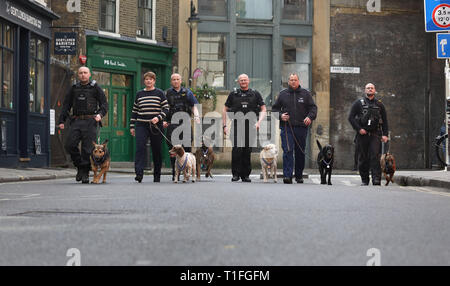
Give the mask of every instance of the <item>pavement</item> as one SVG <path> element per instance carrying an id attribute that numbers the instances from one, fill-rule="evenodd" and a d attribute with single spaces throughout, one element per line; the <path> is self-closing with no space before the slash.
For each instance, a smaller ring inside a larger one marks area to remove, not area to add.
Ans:
<path id="1" fill-rule="evenodd" d="M 0 168 L 0 183 L 25 181 L 57 179 L 75 177 L 76 173 L 76 168 Z M 398 170 L 395 174 L 394 179 L 395 183 L 404 186 L 424 186 L 442 188 L 450 190 L 450 172 L 443 170 Z M 110 172 L 115 173 L 134 174 L 134 169 L 129 165 L 124 167 L 119 165 L 112 165 Z M 357 172 L 348 170 L 333 170 L 333 174 L 346 175 L 357 175 Z M 226 169 L 214 169 L 212 174 L 231 174 L 230 170 Z M 317 169 L 305 169 L 303 176 L 307 178 L 309 174 L 318 174 Z M 167 168 L 162 168 L 162 175 L 171 175 L 171 170 Z M 144 172 L 144 174 L 153 174 L 150 170 Z M 282 175 L 279 171 L 278 177 L 282 177 Z M 252 173 L 255 174 L 256 170 L 254 169 Z"/>

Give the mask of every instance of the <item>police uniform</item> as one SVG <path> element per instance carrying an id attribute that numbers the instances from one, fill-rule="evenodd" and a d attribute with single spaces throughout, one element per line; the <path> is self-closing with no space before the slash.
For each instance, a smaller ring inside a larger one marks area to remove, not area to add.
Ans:
<path id="1" fill-rule="evenodd" d="M 69 117 L 70 121 L 70 131 L 65 146 L 66 151 L 70 154 L 73 164 L 78 168 L 77 181 L 82 180 L 84 184 L 89 182 L 90 159 L 89 158 L 94 147 L 92 143 L 96 141 L 97 133 L 97 126 L 102 122 L 97 122 L 94 117 L 98 114 L 103 118 L 106 114 L 108 110 L 108 105 L 106 97 L 102 89 L 94 80 L 84 85 L 79 82 L 72 86 L 65 98 L 59 120 L 59 124 L 63 124 Z M 78 147 L 81 140 L 81 153 Z M 72 109 L 72 115 L 68 114 Z"/>
<path id="2" fill-rule="evenodd" d="M 359 154 L 358 159 L 358 167 L 362 182 L 366 186 L 369 182 L 370 171 L 372 175 L 372 183 L 375 185 L 379 185 L 381 181 L 381 168 L 380 164 L 381 136 L 388 136 L 388 125 L 385 107 L 381 101 L 374 98 L 371 101 L 367 96 L 354 102 L 351 109 L 348 119 L 352 126 L 357 132 L 356 142 Z M 362 135 L 358 132 L 362 129 L 366 130 L 368 134 Z"/>
<path id="3" fill-rule="evenodd" d="M 249 122 L 249 120 L 245 120 L 244 129 L 245 127 L 245 137 L 239 137 L 237 127 L 238 125 L 236 120 L 233 120 L 232 131 L 233 142 L 232 153 L 232 168 L 233 182 L 240 178 L 244 181 L 250 181 L 249 176 L 251 172 L 251 154 L 252 150 L 250 140 L 256 139 L 256 136 L 250 138 L 250 128 L 252 128 L 256 122 Z M 225 104 L 228 109 L 228 112 L 241 112 L 245 115 L 249 112 L 255 112 L 257 121 L 258 115 L 261 109 L 261 106 L 265 105 L 261 95 L 258 91 L 249 88 L 248 90 L 236 89 L 229 94 Z"/>
<path id="4" fill-rule="evenodd" d="M 166 137 L 171 140 L 172 132 L 181 124 L 172 124 L 171 121 L 173 115 L 177 112 L 187 112 L 191 117 L 192 113 L 192 107 L 199 102 L 197 100 L 193 95 L 192 91 L 182 86 L 179 91 L 175 90 L 172 86 L 172 88 L 166 90 L 166 96 L 169 106 L 169 112 L 166 121 L 170 124 L 167 129 Z M 171 157 L 172 176 L 174 177 L 175 173 L 175 158 Z M 185 152 L 191 152 L 192 150 L 191 145 L 187 146 L 183 146 Z M 173 147 L 171 143 L 167 142 L 169 149 Z M 192 132 L 191 136 L 190 143 L 192 140 Z M 183 133 L 182 133 L 182 140 L 184 135 Z"/>

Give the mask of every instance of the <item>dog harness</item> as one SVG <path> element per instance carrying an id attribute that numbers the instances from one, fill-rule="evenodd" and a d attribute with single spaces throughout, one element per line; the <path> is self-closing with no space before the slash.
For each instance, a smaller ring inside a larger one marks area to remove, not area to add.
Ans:
<path id="1" fill-rule="evenodd" d="M 272 163 L 267 162 L 263 157 L 262 160 L 266 165 L 268 168 L 272 168 L 270 167 L 272 166 L 274 161 L 270 162 Z"/>
<path id="2" fill-rule="evenodd" d="M 181 164 L 179 164 L 177 159 L 176 163 L 179 171 L 183 171 L 186 167 L 188 159 L 188 155 L 186 155 L 186 158 L 182 166 L 179 165 Z"/>

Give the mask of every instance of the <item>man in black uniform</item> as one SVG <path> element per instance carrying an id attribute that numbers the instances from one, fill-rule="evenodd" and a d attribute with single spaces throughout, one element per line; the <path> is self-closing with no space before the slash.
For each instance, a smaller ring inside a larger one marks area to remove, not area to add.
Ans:
<path id="1" fill-rule="evenodd" d="M 253 123 L 257 131 L 266 114 L 266 107 L 261 95 L 258 91 L 249 88 L 250 79 L 246 74 L 241 74 L 238 78 L 240 89 L 234 91 L 229 94 L 224 106 L 222 116 L 223 122 L 224 134 L 227 134 L 227 129 L 226 125 L 227 121 L 227 112 L 242 112 L 244 115 L 250 112 L 254 112 L 257 117 L 259 113 L 259 119 L 254 122 L 250 122 L 250 120 L 246 120 L 242 126 L 245 128 L 244 133 L 246 138 L 239 138 L 242 142 L 238 142 L 239 133 L 241 133 L 237 127 L 237 120 L 233 120 L 234 124 L 233 129 L 234 127 L 232 154 L 232 182 L 237 181 L 241 178 L 243 182 L 251 182 L 249 176 L 251 172 L 251 151 L 249 134 L 250 132 L 250 127 Z M 255 137 L 250 139 L 256 139 L 256 135 Z"/>
<path id="2" fill-rule="evenodd" d="M 197 107 L 195 106 L 198 102 L 191 90 L 181 86 L 182 79 L 180 74 L 175 73 L 171 75 L 171 86 L 173 86 L 166 91 L 166 96 L 169 106 L 169 112 L 167 116 L 165 121 L 163 121 L 163 127 L 167 129 L 166 137 L 172 141 L 172 134 L 175 129 L 181 125 L 179 124 L 172 124 L 171 121 L 173 115 L 178 112 L 186 112 L 190 116 L 194 113 L 194 118 L 197 124 L 201 123 L 200 122 L 199 115 Z M 175 172 L 175 157 L 171 157 L 172 176 L 172 180 L 174 180 Z M 191 143 L 188 147 L 183 145 L 185 152 L 192 152 Z M 170 150 L 173 146 L 172 146 L 171 142 L 167 142 Z"/>
<path id="3" fill-rule="evenodd" d="M 348 119 L 352 126 L 358 133 L 356 138 L 356 142 L 359 154 L 358 163 L 359 172 L 362 180 L 362 185 L 369 185 L 369 171 L 371 171 L 372 177 L 372 185 L 381 185 L 381 173 L 380 158 L 381 142 L 387 143 L 388 139 L 388 125 L 385 107 L 380 100 L 375 99 L 376 88 L 372 83 L 368 83 L 365 87 L 366 96 L 354 102 L 351 109 Z"/>
<path id="4" fill-rule="evenodd" d="M 66 96 L 63 105 L 59 119 L 59 128 L 64 130 L 66 119 L 70 118 L 70 130 L 65 147 L 66 151 L 71 155 L 71 159 L 78 170 L 76 177 L 76 181 L 82 181 L 82 183 L 89 183 L 90 157 L 92 151 L 94 147 L 92 143 L 96 141 L 97 131 L 97 126 L 101 124 L 101 120 L 106 114 L 108 110 L 108 105 L 106 97 L 100 86 L 94 81 L 89 80 L 91 75 L 90 70 L 86 67 L 81 67 L 78 71 L 78 76 L 79 82 L 72 86 Z M 78 147 L 81 140 L 81 153 Z M 68 114 L 72 108 L 72 115 Z"/>

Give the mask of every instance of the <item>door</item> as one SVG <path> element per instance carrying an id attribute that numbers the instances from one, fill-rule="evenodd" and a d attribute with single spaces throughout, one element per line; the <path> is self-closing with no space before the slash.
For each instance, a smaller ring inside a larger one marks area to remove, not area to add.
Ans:
<path id="1" fill-rule="evenodd" d="M 250 87 L 260 92 L 265 101 L 270 100 L 271 91 L 272 67 L 272 41 L 271 37 L 243 35 L 238 35 L 237 40 L 237 64 L 236 77 L 241 74 L 244 73 L 248 75 L 250 79 Z"/>

